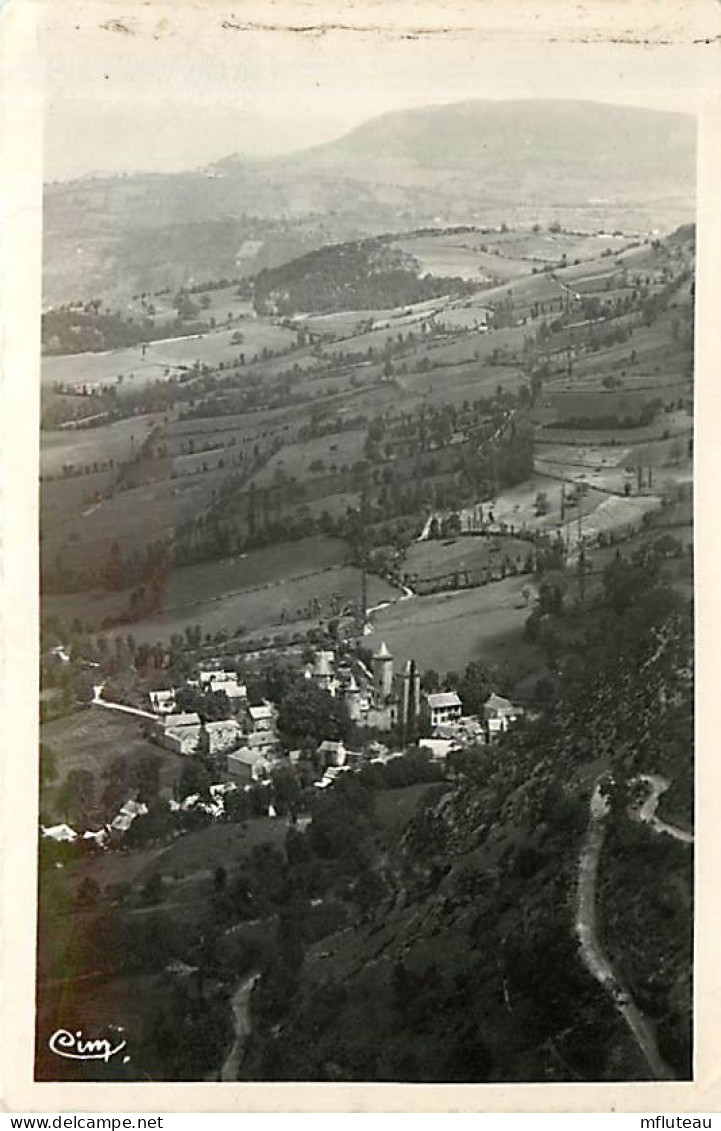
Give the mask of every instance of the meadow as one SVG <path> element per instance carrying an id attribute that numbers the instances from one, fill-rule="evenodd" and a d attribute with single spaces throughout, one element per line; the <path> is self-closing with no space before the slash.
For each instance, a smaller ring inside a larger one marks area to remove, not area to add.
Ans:
<path id="1" fill-rule="evenodd" d="M 260 589 L 272 584 L 280 584 L 308 574 L 314 574 L 343 565 L 347 557 L 347 549 L 343 541 L 318 536 L 291 543 L 278 544 L 222 560 L 175 568 L 170 583 L 162 599 L 169 610 L 197 602 L 201 593 L 204 600 L 217 600 L 239 591 Z"/>
<path id="2" fill-rule="evenodd" d="M 519 558 L 524 561 L 531 547 L 529 543 L 519 539 L 503 537 L 482 537 L 464 536 L 454 539 L 427 539 L 421 542 L 414 542 L 406 552 L 403 565 L 404 573 L 410 577 L 429 578 L 454 572 L 472 571 L 489 568 L 498 569 L 502 558 L 508 556 L 514 561 Z"/>
<path id="3" fill-rule="evenodd" d="M 184 886 L 181 898 L 185 900 L 189 894 L 187 885 L 211 881 L 210 890 L 205 891 L 205 895 L 211 895 L 213 877 L 216 867 L 224 866 L 229 872 L 258 845 L 270 844 L 282 849 L 289 828 L 284 820 L 261 817 L 238 823 L 216 822 L 173 841 L 153 861 L 148 861 L 138 875 L 138 880 L 142 882 L 156 872 L 162 872 L 170 881 L 182 882 Z M 172 885 L 167 898 L 174 903 Z"/>
<path id="4" fill-rule="evenodd" d="M 195 334 L 147 343 L 144 354 L 142 345 L 100 353 L 88 353 L 43 357 L 41 369 L 42 386 L 50 386 L 57 382 L 73 386 L 116 386 L 120 395 L 125 391 L 132 391 L 159 380 L 167 380 L 191 368 L 196 361 L 216 368 L 221 361 L 227 363 L 244 353 L 247 361 L 252 361 L 265 350 L 287 350 L 296 344 L 296 334 L 267 320 L 242 319 L 231 328 L 211 330 L 203 334 Z M 232 339 L 239 332 L 243 337 L 242 343 L 236 345 Z"/>
<path id="5" fill-rule="evenodd" d="M 93 427 L 63 429 L 51 431 L 44 430 L 41 439 L 41 474 L 46 475 L 59 475 L 64 465 L 87 466 L 112 460 L 117 464 L 128 460 L 138 449 L 151 430 L 164 420 L 161 413 L 136 416 Z"/>
<path id="6" fill-rule="evenodd" d="M 479 236 L 479 242 L 499 250 L 502 255 L 518 259 L 536 259 L 546 262 L 560 262 L 564 254 L 571 262 L 577 258 L 588 260 L 599 258 L 608 249 L 616 254 L 627 248 L 633 237 L 625 235 L 598 234 L 591 232 L 582 233 L 565 231 L 553 232 L 545 228 L 538 231 L 516 229 L 512 231 L 488 233 Z"/>
<path id="7" fill-rule="evenodd" d="M 268 486 L 275 481 L 280 473 L 301 481 L 313 476 L 311 465 L 321 463 L 324 468 L 347 465 L 352 466 L 355 462 L 364 459 L 365 430 L 347 430 L 301 442 L 287 444 L 269 460 L 267 464 L 253 477 L 252 482 L 258 487 Z"/>
<path id="8" fill-rule="evenodd" d="M 509 261 L 505 262 L 499 257 L 480 250 L 485 238 L 477 233 L 451 235 L 425 235 L 406 237 L 398 240 L 395 245 L 416 258 L 420 265 L 420 273 L 443 277 L 458 277 L 483 284 L 491 282 L 496 278 L 503 280 L 518 274 L 531 271 L 531 264 Z"/>
<path id="9" fill-rule="evenodd" d="M 160 760 L 160 776 L 161 790 L 167 795 L 172 795 L 173 786 L 179 775 L 182 763 L 179 757 L 151 742 L 143 733 L 143 720 L 99 707 L 89 706 L 68 716 L 42 723 L 40 730 L 41 743 L 52 751 L 55 759 L 56 775 L 52 784 L 44 785 L 41 791 L 40 802 L 41 812 L 50 823 L 66 819 L 57 806 L 58 787 L 72 770 L 84 770 L 91 773 L 95 781 L 96 797 L 102 792 L 104 775 L 117 757 L 136 759 L 143 754 L 157 755 Z"/>
<path id="10" fill-rule="evenodd" d="M 67 567 L 106 563 L 113 543 L 117 543 L 124 554 L 134 549 L 143 550 L 148 543 L 170 535 L 177 526 L 204 513 L 210 503 L 214 489 L 223 481 L 227 471 L 211 468 L 207 474 L 195 475 L 185 480 L 171 480 L 168 475 L 139 487 L 118 492 L 108 499 L 84 506 L 79 514 L 64 517 L 62 522 L 56 523 L 51 512 L 43 515 L 43 552 L 48 555 L 63 553 Z M 60 491 L 65 484 L 52 485 Z"/>
<path id="11" fill-rule="evenodd" d="M 172 633 L 182 633 L 186 627 L 199 624 L 205 633 L 228 632 L 231 636 L 240 630 L 250 635 L 279 633 L 283 627 L 301 628 L 322 619 L 331 619 L 351 604 L 360 600 L 361 588 L 361 571 L 351 566 L 330 567 L 304 575 L 275 580 L 255 589 L 240 589 L 220 595 L 207 597 L 202 590 L 196 593 L 195 599 L 133 624 L 132 632 L 138 642 L 168 641 Z M 368 600 L 371 604 L 395 598 L 398 594 L 388 583 L 374 576 L 368 576 Z"/>
<path id="12" fill-rule="evenodd" d="M 515 577 L 480 588 L 411 599 L 393 604 L 373 615 L 373 633 L 363 638 L 364 645 L 374 650 L 384 640 L 394 658 L 396 669 L 409 659 L 415 659 L 422 669 L 430 668 L 440 671 L 462 671 L 469 662 L 478 660 L 491 663 L 514 662 L 521 657 L 529 661 L 536 653 L 522 642 L 522 629 L 530 613 L 522 591 L 529 581 L 523 577 Z"/>

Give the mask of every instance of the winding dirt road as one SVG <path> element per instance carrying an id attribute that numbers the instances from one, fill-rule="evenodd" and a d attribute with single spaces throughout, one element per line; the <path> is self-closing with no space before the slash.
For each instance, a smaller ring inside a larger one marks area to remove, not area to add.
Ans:
<path id="1" fill-rule="evenodd" d="M 654 1032 L 626 989 L 621 985 L 609 960 L 602 948 L 598 937 L 596 917 L 597 878 L 600 855 L 605 837 L 605 820 L 608 814 L 608 804 L 597 782 L 591 798 L 589 827 L 579 863 L 579 869 L 575 929 L 580 945 L 581 957 L 589 972 L 611 996 L 617 1010 L 622 1015 L 647 1063 L 653 1078 L 659 1080 L 673 1080 L 675 1075 L 659 1054 Z"/>

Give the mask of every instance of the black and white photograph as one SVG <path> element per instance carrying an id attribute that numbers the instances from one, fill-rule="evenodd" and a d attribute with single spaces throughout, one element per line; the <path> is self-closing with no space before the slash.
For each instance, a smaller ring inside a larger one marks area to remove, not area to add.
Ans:
<path id="1" fill-rule="evenodd" d="M 713 48 L 558 39 L 533 46 L 523 38 L 377 24 L 274 27 L 242 9 L 74 2 L 43 6 L 42 310 L 38 315 L 39 530 L 37 895 L 34 1031 L 34 1080 L 47 1083 L 624 1084 L 694 1080 L 695 737 L 694 378 L 700 93 Z"/>

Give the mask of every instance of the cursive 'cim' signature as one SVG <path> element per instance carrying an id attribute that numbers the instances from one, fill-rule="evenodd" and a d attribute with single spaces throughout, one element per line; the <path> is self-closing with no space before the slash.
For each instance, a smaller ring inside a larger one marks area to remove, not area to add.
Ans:
<path id="1" fill-rule="evenodd" d="M 62 1028 L 55 1031 L 48 1040 L 48 1046 L 53 1053 L 64 1058 L 76 1060 L 104 1060 L 107 1064 L 110 1059 L 126 1047 L 127 1041 L 123 1040 L 115 1046 L 107 1038 L 95 1039 L 85 1039 L 81 1029 L 74 1032 Z"/>

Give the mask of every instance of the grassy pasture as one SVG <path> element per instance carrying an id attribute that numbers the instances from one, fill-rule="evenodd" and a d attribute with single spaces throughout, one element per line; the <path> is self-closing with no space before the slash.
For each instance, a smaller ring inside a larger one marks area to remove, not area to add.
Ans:
<path id="1" fill-rule="evenodd" d="M 478 362 L 473 365 L 445 368 L 414 376 L 406 381 L 406 388 L 414 394 L 418 405 L 422 402 L 433 404 L 453 403 L 459 407 L 465 400 L 472 401 L 481 398 L 493 398 L 499 385 L 504 390 L 517 390 L 524 382 L 523 376 L 519 371 L 509 367 L 481 367 Z"/>
<path id="2" fill-rule="evenodd" d="M 287 444 L 254 476 L 253 481 L 257 487 L 270 486 L 278 472 L 282 472 L 301 481 L 310 475 L 309 468 L 310 464 L 317 460 L 321 460 L 327 469 L 333 463 L 339 467 L 344 464 L 352 465 L 356 461 L 363 459 L 363 450 L 366 434 L 365 429 L 341 432 L 312 439 L 303 443 Z"/>
<path id="3" fill-rule="evenodd" d="M 295 344 L 296 338 L 291 331 L 266 321 L 244 320 L 231 328 L 148 343 L 144 357 L 141 345 L 100 353 L 87 353 L 46 357 L 42 361 L 42 383 L 47 386 L 57 382 L 69 385 L 88 384 L 106 386 L 116 385 L 120 390 L 140 388 L 157 380 L 164 380 L 198 362 L 215 367 L 222 361 L 226 362 L 244 352 L 248 361 L 265 348 L 282 351 Z M 232 344 L 232 337 L 239 330 L 245 338 L 241 345 Z M 117 382 L 121 374 L 123 378 L 122 383 Z"/>
<path id="4" fill-rule="evenodd" d="M 237 287 L 232 286 L 191 296 L 194 302 L 201 307 L 199 317 L 206 321 L 214 317 L 218 326 L 227 323 L 229 313 L 233 322 L 238 324 L 239 328 L 243 329 L 247 322 L 256 318 L 251 302 L 237 297 Z M 210 304 L 206 307 L 201 304 L 208 299 Z"/>
<path id="5" fill-rule="evenodd" d="M 247 555 L 173 569 L 161 594 L 163 629 L 154 635 L 148 631 L 143 632 L 142 640 L 167 639 L 175 628 L 165 629 L 165 621 L 182 620 L 182 625 L 199 623 L 202 619 L 196 615 L 200 605 L 217 609 L 218 603 L 232 595 L 245 594 L 247 603 L 251 605 L 259 590 L 269 585 L 279 585 L 302 575 L 315 573 L 343 565 L 346 555 L 345 545 L 337 540 L 315 537 L 289 545 L 273 546 L 253 551 Z M 128 606 L 130 591 L 108 593 L 94 592 L 45 596 L 43 600 L 44 615 L 56 615 L 69 622 L 77 617 L 84 623 L 99 627 L 105 617 L 117 615 Z M 134 623 L 128 630 L 136 634 Z M 234 623 L 218 627 L 237 627 Z M 267 605 L 267 594 L 262 598 Z"/>
<path id="6" fill-rule="evenodd" d="M 528 543 L 518 539 L 508 538 L 461 537 L 456 539 L 428 540 L 413 543 L 407 550 L 403 568 L 407 574 L 421 578 L 435 577 L 456 571 L 473 570 L 497 566 L 503 556 L 525 559 L 530 547 Z"/>
<path id="7" fill-rule="evenodd" d="M 622 251 L 631 241 L 630 236 L 598 235 L 594 233 L 551 232 L 547 230 L 533 231 L 534 230 L 491 233 L 478 236 L 478 242 L 490 247 L 496 247 L 503 255 L 513 259 L 536 259 L 548 262 L 559 262 L 564 254 L 571 262 L 576 258 L 589 260 L 600 257 L 604 251 L 609 249 L 615 253 Z"/>
<path id="8" fill-rule="evenodd" d="M 514 352 L 522 348 L 525 336 L 529 332 L 527 327 L 509 327 L 498 330 L 458 335 L 452 334 L 434 337 L 417 345 L 408 359 L 412 368 L 424 357 L 428 357 L 431 363 L 448 363 L 475 360 L 482 360 L 488 358 L 497 350 Z M 474 318 L 471 310 L 469 317 Z"/>
<path id="9" fill-rule="evenodd" d="M 71 770 L 86 770 L 93 774 L 97 796 L 102 791 L 104 774 L 115 758 L 127 756 L 133 758 L 145 753 L 157 754 L 161 761 L 161 789 L 169 795 L 181 769 L 181 760 L 174 754 L 154 744 L 142 734 L 142 719 L 97 707 L 90 706 L 80 711 L 42 724 L 40 730 L 41 742 L 52 750 L 55 756 L 57 771 L 56 782 L 43 788 L 41 795 L 41 811 L 52 819 L 63 820 L 65 816 L 57 810 L 56 800 L 58 788 Z"/>
<path id="10" fill-rule="evenodd" d="M 92 385 L 105 387 L 116 386 L 120 393 L 139 389 L 159 380 L 168 380 L 192 365 L 195 360 L 207 360 L 208 348 L 203 346 L 210 336 L 196 335 L 148 344 L 145 356 L 140 345 L 99 353 L 93 352 L 45 357 L 42 362 L 42 381 L 44 385 L 58 381 L 70 386 Z M 220 342 L 216 341 L 213 348 L 217 352 Z"/>
<path id="11" fill-rule="evenodd" d="M 471 331 L 475 330 L 482 332 L 485 324 L 485 317 L 483 308 L 478 305 L 465 304 L 444 310 L 439 319 L 444 328 L 457 330 L 462 329 Z"/>
<path id="12" fill-rule="evenodd" d="M 116 542 L 124 553 L 133 548 L 143 549 L 150 541 L 169 535 L 177 525 L 196 517 L 207 509 L 213 491 L 228 472 L 212 470 L 208 473 L 189 477 L 187 481 L 164 479 L 115 494 L 112 498 L 86 507 L 80 514 L 57 525 L 47 518 L 43 530 L 43 551 L 53 556 L 60 551 L 66 556 L 66 564 L 80 566 L 107 561 L 112 544 Z M 64 489 L 65 484 L 52 485 Z"/>
<path id="13" fill-rule="evenodd" d="M 475 254 L 478 267 L 478 276 L 500 284 L 532 274 L 534 267 L 540 270 L 544 264 L 544 260 L 538 257 L 530 258 L 513 257 L 503 253 L 484 252 L 479 249 Z"/>
<path id="14" fill-rule="evenodd" d="M 92 631 L 97 630 L 105 618 L 119 616 L 127 607 L 130 593 L 126 592 L 83 591 L 79 593 L 41 594 L 41 608 L 43 617 L 55 616 L 69 624 L 77 618 Z"/>
<path id="15" fill-rule="evenodd" d="M 259 438 L 265 438 L 280 431 L 290 431 L 296 421 L 297 408 L 280 407 L 233 414 L 174 420 L 167 434 L 174 452 L 187 446 L 190 439 L 204 443 L 230 438 L 234 435 L 239 439 L 249 440 Z"/>
<path id="16" fill-rule="evenodd" d="M 607 446 L 611 448 L 627 448 L 636 444 L 661 441 L 667 438 L 688 436 L 692 432 L 693 424 L 692 417 L 682 410 L 676 410 L 670 413 L 661 412 L 648 425 L 614 430 L 600 429 L 559 428 L 550 424 L 537 433 L 537 453 L 542 457 L 548 444 L 565 446 L 579 444 L 583 446 Z"/>
<path id="17" fill-rule="evenodd" d="M 146 864 L 138 877 L 141 883 L 156 871 L 180 880 L 193 878 L 206 879 L 213 874 L 217 866 L 224 866 L 227 870 L 234 866 L 256 846 L 264 844 L 272 844 L 282 850 L 288 828 L 284 820 L 268 818 L 256 818 L 240 824 L 232 823 L 214 823 L 177 839 L 168 846 L 159 857 Z"/>
<path id="18" fill-rule="evenodd" d="M 171 582 L 164 596 L 164 606 L 173 610 L 183 605 L 194 604 L 201 593 L 204 599 L 218 599 L 241 590 L 252 590 L 271 584 L 279 584 L 303 575 L 342 565 L 347 553 L 345 545 L 339 540 L 316 537 L 297 542 L 266 547 L 229 559 L 177 568 L 173 571 Z"/>
<path id="19" fill-rule="evenodd" d="M 349 310 L 316 314 L 296 314 L 294 318 L 295 323 L 299 329 L 339 338 L 352 337 L 374 316 L 375 312 L 364 310 Z"/>
<path id="20" fill-rule="evenodd" d="M 96 493 L 105 493 L 112 485 L 117 473 L 113 471 L 95 473 L 42 483 L 40 495 L 41 515 L 41 527 L 44 540 L 48 539 L 52 543 L 54 530 L 56 542 L 58 537 L 67 535 L 66 524 L 84 515 L 97 505 Z M 76 531 L 70 535 L 75 542 L 81 537 Z"/>
<path id="21" fill-rule="evenodd" d="M 127 461 L 139 447 L 153 428 L 163 420 L 162 414 L 147 414 L 117 421 L 91 428 L 54 430 L 41 432 L 41 470 L 43 474 L 59 474 L 64 464 L 87 465 L 112 459 L 117 463 Z"/>
<path id="22" fill-rule="evenodd" d="M 420 803 L 428 790 L 434 788 L 434 784 L 424 783 L 418 783 L 401 788 L 377 791 L 374 795 L 375 804 L 374 809 L 375 816 L 382 829 L 383 838 L 391 844 L 400 836 L 417 810 Z"/>
<path id="23" fill-rule="evenodd" d="M 243 343 L 232 347 L 235 354 L 243 352 L 246 358 L 246 364 L 257 354 L 258 358 L 264 348 L 275 351 L 287 350 L 291 347 L 296 345 L 297 338 L 294 332 L 269 320 L 258 318 L 242 318 L 231 333 L 239 332 L 243 334 Z"/>
<path id="24" fill-rule="evenodd" d="M 253 318 L 252 304 L 246 300 L 237 298 L 237 286 L 229 286 L 189 296 L 200 309 L 199 318 L 205 320 L 213 316 L 220 322 L 226 319 L 231 311 L 235 320 L 240 316 Z M 151 294 L 148 301 L 155 307 L 155 313 L 152 317 L 154 322 L 161 322 L 176 316 L 176 310 L 172 303 L 175 294 L 172 291 L 163 295 Z M 140 318 L 148 317 L 148 312 L 139 299 L 135 298 L 125 303 L 124 312 Z M 206 301 L 210 301 L 207 307 L 202 304 Z"/>
<path id="25" fill-rule="evenodd" d="M 359 499 L 358 491 L 352 492 L 335 490 L 331 493 L 325 494 L 315 499 L 311 498 L 299 505 L 298 510 L 302 512 L 317 518 L 326 512 L 334 518 L 344 516 L 349 508 L 357 508 Z"/>
<path id="26" fill-rule="evenodd" d="M 379 327 L 369 330 L 342 341 L 326 343 L 324 348 L 329 353 L 338 354 L 348 352 L 364 352 L 371 348 L 377 351 L 382 351 L 387 342 L 396 342 L 399 332 L 406 336 L 411 329 L 418 338 L 422 332 L 422 325 L 427 319 L 423 318 L 406 325 L 393 323 L 388 324 L 382 323 Z M 438 299 L 435 310 L 441 311 L 444 307 L 443 299 Z"/>
<path id="27" fill-rule="evenodd" d="M 293 618 L 316 597 L 320 603 L 322 616 L 329 617 L 333 615 L 332 597 L 336 597 L 340 607 L 360 599 L 361 585 L 361 571 L 351 566 L 338 566 L 301 576 L 269 582 L 257 589 L 246 589 L 209 598 L 199 591 L 195 600 L 132 625 L 132 632 L 138 642 L 167 640 L 173 632 L 183 632 L 186 626 L 200 624 L 205 632 L 214 633 L 220 630 L 235 632 L 240 625 L 250 633 L 274 632 L 280 629 L 283 612 Z M 368 577 L 368 603 L 391 599 L 397 595 L 395 590 L 380 578 Z M 300 615 L 298 622 L 308 619 Z"/>
<path id="28" fill-rule="evenodd" d="M 480 250 L 485 238 L 476 234 L 457 235 L 427 235 L 403 238 L 397 241 L 396 245 L 419 261 L 421 275 L 429 274 L 435 276 L 460 277 L 471 281 L 488 282 L 498 279 L 502 281 L 531 271 L 532 263 L 507 259 Z"/>
<path id="29" fill-rule="evenodd" d="M 461 671 L 472 660 L 500 661 L 516 654 L 530 654 L 531 650 L 519 640 L 522 629 L 529 612 L 521 592 L 528 579 L 515 577 L 477 589 L 412 599 L 394 604 L 373 615 L 373 633 L 363 639 L 364 644 L 373 649 L 385 640 L 397 666 L 414 657 L 422 668 L 433 668 L 442 672 L 450 670 Z"/>
<path id="30" fill-rule="evenodd" d="M 400 307 L 372 310 L 356 310 L 333 312 L 322 314 L 296 315 L 295 321 L 301 327 L 324 334 L 330 334 L 336 337 L 357 337 L 364 332 L 369 322 L 376 328 L 398 328 L 411 327 L 414 323 L 422 321 L 444 303 L 441 297 Z"/>
<path id="31" fill-rule="evenodd" d="M 549 274 L 540 273 L 519 279 L 513 279 L 510 283 L 490 288 L 479 293 L 478 300 L 481 305 L 487 305 L 504 301 L 508 299 L 510 292 L 513 299 L 515 309 L 517 316 L 521 314 L 535 303 L 542 303 L 546 304 L 564 299 L 564 290 Z"/>

